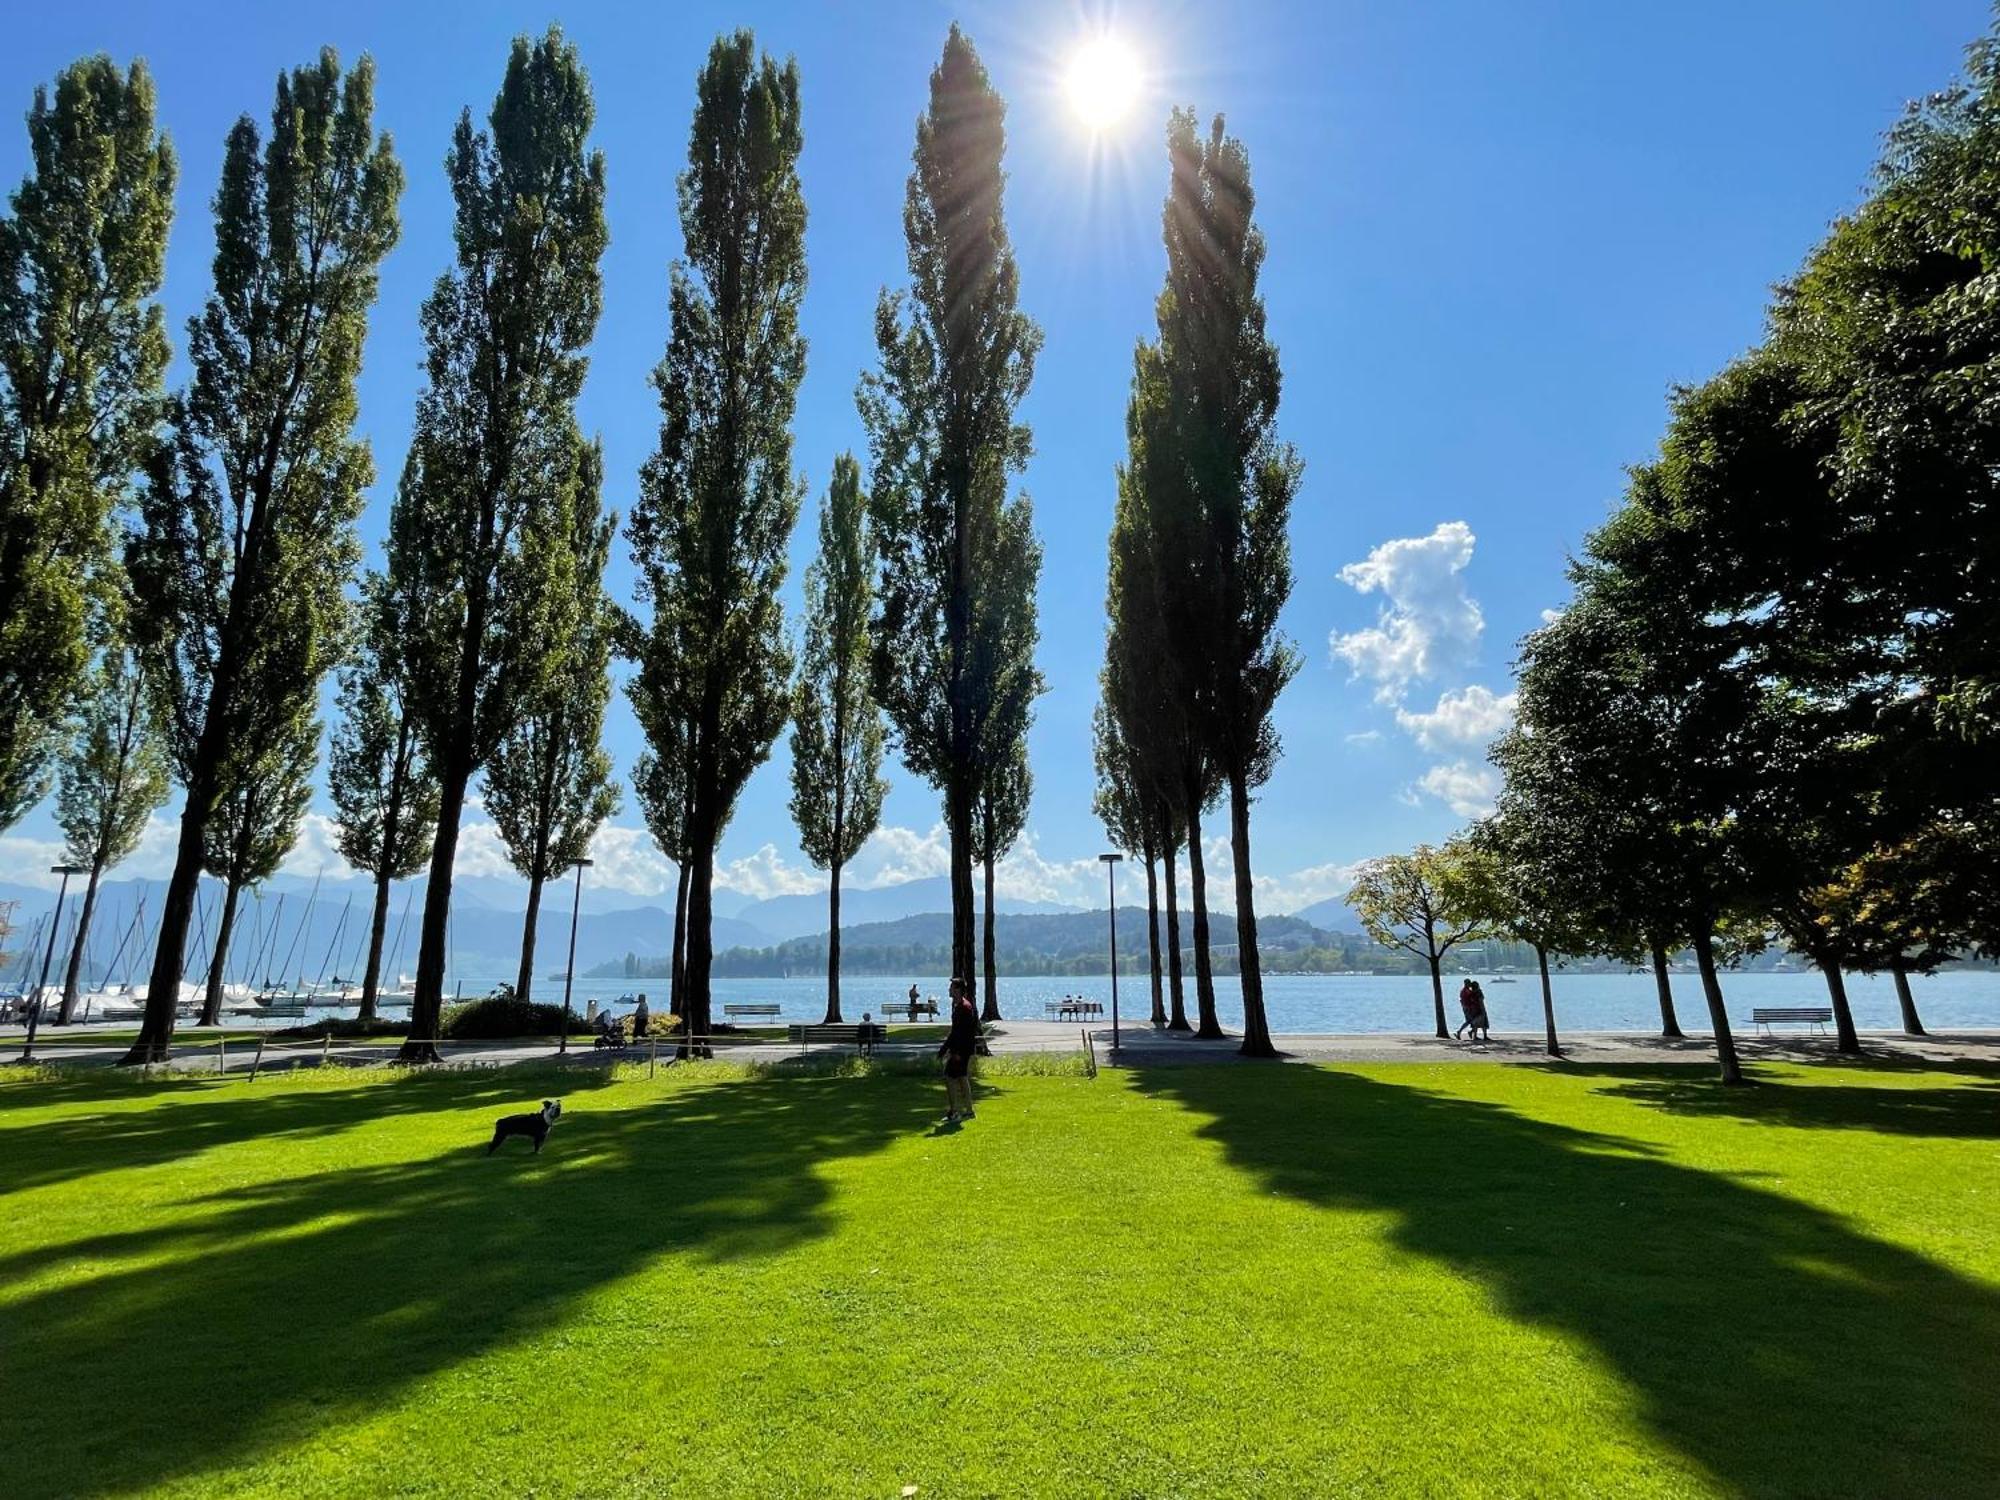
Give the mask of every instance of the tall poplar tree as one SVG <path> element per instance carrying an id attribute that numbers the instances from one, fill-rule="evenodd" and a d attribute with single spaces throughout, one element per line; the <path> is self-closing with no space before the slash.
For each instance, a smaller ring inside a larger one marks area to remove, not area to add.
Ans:
<path id="1" fill-rule="evenodd" d="M 57 798 L 57 819 L 65 835 L 65 861 L 88 868 L 88 875 L 64 983 L 57 1025 L 71 1021 L 78 996 L 82 964 L 102 874 L 134 852 L 152 812 L 165 802 L 169 788 L 167 757 L 140 674 L 124 648 L 113 648 L 103 657 L 83 709 L 82 721 L 62 768 Z"/>
<path id="2" fill-rule="evenodd" d="M 1004 107 L 969 40 L 953 25 L 930 83 L 930 105 L 920 120 L 903 216 L 911 284 L 908 294 L 882 293 L 875 318 L 880 367 L 863 377 L 857 400 L 870 437 L 873 509 L 881 557 L 876 628 L 876 688 L 906 767 L 941 790 L 950 845 L 953 971 L 970 981 L 974 971 L 973 825 L 981 771 L 980 719 L 995 685 L 982 671 L 974 637 L 984 579 L 978 541 L 996 534 L 1007 482 L 1030 457 L 1030 432 L 1015 413 L 1029 386 L 1042 335 L 1018 306 L 1018 273 L 1003 217 Z"/>
<path id="3" fill-rule="evenodd" d="M 802 139 L 797 67 L 758 54 L 749 31 L 717 39 L 699 76 L 687 167 L 677 181 L 685 260 L 672 270 L 669 347 L 653 378 L 663 412 L 658 450 L 646 463 L 628 531 L 651 619 L 642 644 L 637 694 L 671 682 L 665 699 L 637 703 L 642 726 L 674 720 L 654 754 L 681 756 L 689 879 L 683 983 L 675 1008 L 696 1037 L 708 1033 L 713 868 L 716 849 L 745 781 L 765 759 L 790 714 L 791 661 L 778 594 L 803 490 L 791 463 L 791 424 L 806 353 L 797 318 L 805 283 L 805 207 L 796 170 Z"/>
<path id="4" fill-rule="evenodd" d="M 975 702 L 973 729 L 978 762 L 973 832 L 973 858 L 983 871 L 981 958 L 985 986 L 982 1020 L 999 1021 L 994 897 L 996 865 L 1025 830 L 1033 796 L 1027 742 L 1035 701 L 1045 686 L 1033 659 L 1040 636 L 1035 595 L 1042 557 L 1027 496 L 1019 496 L 998 510 L 992 535 L 974 538 L 980 582 L 975 594 L 971 658 L 975 680 L 986 686 Z"/>
<path id="5" fill-rule="evenodd" d="M 1190 512 L 1184 469 L 1179 461 L 1160 347 L 1143 342 L 1135 349 L 1133 386 L 1127 412 L 1127 459 L 1118 472 L 1118 494 L 1110 543 L 1107 656 L 1103 690 L 1126 745 L 1135 753 L 1155 806 L 1166 870 L 1171 1030 L 1188 1030 L 1183 994 L 1175 851 L 1184 843 L 1188 860 L 1197 1021 L 1194 1034 L 1207 1039 L 1224 1036 L 1215 1001 L 1201 820 L 1222 787 L 1215 759 L 1203 741 L 1198 698 L 1203 680 L 1199 652 L 1182 651 L 1169 628 L 1190 553 L 1185 518 Z"/>
<path id="6" fill-rule="evenodd" d="M 567 548 L 575 491 L 589 476 L 592 461 L 574 414 L 601 308 L 600 259 L 606 244 L 604 157 L 586 145 L 595 114 L 590 87 L 576 50 L 553 26 L 541 39 L 516 38 L 485 131 L 475 130 L 469 108 L 459 119 L 445 165 L 455 204 L 455 265 L 440 276 L 420 315 L 427 352 L 427 387 L 419 398 L 412 444 L 390 518 L 387 577 L 405 636 L 408 699 L 439 784 L 439 812 L 429 868 L 406 1061 L 433 1062 L 443 995 L 453 872 L 467 788 L 551 672 L 561 645 L 549 631 Z"/>
<path id="7" fill-rule="evenodd" d="M 377 1010 L 391 882 L 420 872 L 431 857 L 438 807 L 438 789 L 407 706 L 398 633 L 379 578 L 371 580 L 366 624 L 357 661 L 343 673 L 339 703 L 340 717 L 329 744 L 328 790 L 335 807 L 336 841 L 343 858 L 373 881 L 369 944 L 362 979 L 359 1019 L 374 1020 Z"/>
<path id="8" fill-rule="evenodd" d="M 616 522 L 600 507 L 601 455 L 595 445 L 586 450 L 588 474 L 573 487 L 568 557 L 560 572 L 568 584 L 553 591 L 548 627 L 557 655 L 551 672 L 537 692 L 522 701 L 519 718 L 498 744 L 486 773 L 484 801 L 516 871 L 530 882 L 515 997 L 530 999 L 539 911 L 544 884 L 584 857 L 599 826 L 616 811 L 622 797 L 601 739 L 611 688 L 609 671 L 617 613 L 602 584 Z"/>
<path id="9" fill-rule="evenodd" d="M 329 48 L 316 63 L 280 77 L 268 140 L 246 116 L 230 132 L 217 196 L 213 296 L 189 329 L 190 385 L 173 406 L 171 440 L 153 455 L 140 505 L 141 528 L 128 545 L 134 635 L 158 695 L 185 800 L 175 866 L 165 891 L 144 1019 L 129 1064 L 162 1060 L 170 1041 L 210 821 L 239 773 L 277 751 L 294 724 L 316 706 L 320 682 L 341 654 L 348 612 L 344 592 L 359 557 L 353 526 L 373 472 L 368 447 L 354 437 L 356 378 L 380 261 L 395 242 L 403 175 L 387 137 L 372 134 L 374 69 L 366 56 L 346 74 Z"/>
<path id="10" fill-rule="evenodd" d="M 281 734 L 272 749 L 253 763 L 240 765 L 208 825 L 204 871 L 224 883 L 223 901 L 210 961 L 199 1025 L 219 1026 L 226 970 L 241 892 L 274 874 L 297 840 L 300 825 L 310 800 L 320 732 L 319 722 L 305 712 Z"/>
<path id="11" fill-rule="evenodd" d="M 111 515 L 154 440 L 168 355 L 163 313 L 157 303 L 176 176 L 174 153 L 154 124 L 154 86 L 142 62 L 122 74 L 105 56 L 75 62 L 57 77 L 53 94 L 38 86 L 27 120 L 32 168 L 0 217 L 0 830 L 10 826 L 40 799 L 75 696 L 87 681 L 95 619 L 113 605 Z"/>
<path id="12" fill-rule="evenodd" d="M 1158 307 L 1159 365 L 1164 398 L 1148 442 L 1167 447 L 1177 483 L 1148 492 L 1168 507 L 1155 529 L 1162 556 L 1164 636 L 1184 666 L 1197 736 L 1228 790 L 1245 1056 L 1275 1056 L 1263 1003 L 1250 851 L 1250 793 L 1268 779 L 1280 751 L 1271 711 L 1299 667 L 1298 655 L 1277 624 L 1292 585 L 1288 525 L 1302 470 L 1294 451 L 1274 435 L 1281 376 L 1257 284 L 1265 253 L 1263 234 L 1255 227 L 1247 152 L 1217 116 L 1203 138 L 1190 111 L 1177 110 L 1169 124 L 1170 187 L 1164 217 L 1168 272 Z"/>
<path id="13" fill-rule="evenodd" d="M 685 940 L 691 865 L 686 843 L 688 813 L 683 732 L 688 722 L 685 714 L 668 710 L 672 691 L 647 669 L 658 666 L 657 661 L 644 664 L 627 690 L 650 748 L 640 754 L 634 770 L 634 791 L 649 831 L 659 849 L 677 867 L 670 965 L 670 1004 L 674 1014 L 681 1014 L 680 1002 L 685 993 Z"/>
<path id="14" fill-rule="evenodd" d="M 983 765 L 974 821 L 974 856 L 983 873 L 983 899 L 981 905 L 981 970 L 984 980 L 983 1021 L 1002 1020 L 998 996 L 996 909 L 996 865 L 1025 829 L 1032 799 L 1033 782 L 1025 737 L 1012 741 L 1003 762 Z"/>
<path id="15" fill-rule="evenodd" d="M 1149 975 L 1153 1025 L 1164 1028 L 1168 1022 L 1163 985 L 1156 850 L 1157 826 L 1140 759 L 1133 745 L 1125 739 L 1113 706 L 1108 667 L 1104 694 L 1093 715 L 1093 752 L 1098 781 L 1092 805 L 1114 847 L 1129 855 L 1136 854 L 1144 861 L 1147 885 Z"/>
<path id="16" fill-rule="evenodd" d="M 805 575 L 806 634 L 793 704 L 791 809 L 807 858 L 830 873 L 826 1023 L 840 1023 L 840 903 L 842 870 L 877 828 L 887 785 L 880 775 L 884 736 L 870 684 L 873 541 L 859 467 L 850 454 L 838 456 L 819 520 L 819 552 Z"/>

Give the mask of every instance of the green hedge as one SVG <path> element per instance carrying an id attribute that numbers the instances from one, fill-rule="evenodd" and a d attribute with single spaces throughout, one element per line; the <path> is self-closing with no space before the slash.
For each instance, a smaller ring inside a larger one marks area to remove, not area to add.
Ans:
<path id="1" fill-rule="evenodd" d="M 564 1029 L 565 1019 L 563 1007 L 553 1004 L 522 1002 L 507 988 L 493 995 L 447 1007 L 441 1018 L 440 1037 L 449 1040 L 500 1039 L 527 1036 L 560 1035 Z"/>

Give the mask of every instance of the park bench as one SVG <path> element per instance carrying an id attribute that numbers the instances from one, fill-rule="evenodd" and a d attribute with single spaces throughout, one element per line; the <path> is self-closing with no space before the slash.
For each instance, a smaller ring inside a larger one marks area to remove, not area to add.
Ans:
<path id="1" fill-rule="evenodd" d="M 863 1023 L 833 1024 L 816 1023 L 810 1024 L 793 1023 L 788 1028 L 790 1040 L 800 1044 L 802 1051 L 817 1043 L 827 1045 L 849 1045 L 864 1050 L 883 1039 L 884 1029 L 878 1025 Z"/>
<path id="2" fill-rule="evenodd" d="M 1062 1001 L 1045 1002 L 1045 1013 L 1059 1020 L 1079 1019 L 1104 1015 L 1104 1005 L 1100 1002 L 1077 999 L 1067 999 Z"/>
<path id="3" fill-rule="evenodd" d="M 750 1017 L 777 1017 L 781 1012 L 781 1005 L 773 1003 L 741 1003 L 737 1004 L 726 1004 L 722 1007 L 724 1015 L 729 1018 Z"/>
<path id="4" fill-rule="evenodd" d="M 935 1000 L 912 1002 L 893 1002 L 882 1007 L 885 1017 L 900 1016 L 913 1023 L 920 1015 L 934 1019 L 938 1017 L 939 1011 Z"/>
<path id="5" fill-rule="evenodd" d="M 1831 1008 L 1807 1007 L 1791 1007 L 1787 1008 L 1753 1008 L 1751 1019 L 1761 1032 L 1768 1034 L 1771 1026 L 1775 1024 L 1796 1023 L 1809 1025 L 1823 1033 L 1826 1026 L 1832 1019 Z"/>

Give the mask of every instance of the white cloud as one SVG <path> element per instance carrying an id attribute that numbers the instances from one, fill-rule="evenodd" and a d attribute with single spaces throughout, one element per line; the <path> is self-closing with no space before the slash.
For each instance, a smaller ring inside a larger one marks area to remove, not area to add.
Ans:
<path id="1" fill-rule="evenodd" d="M 1501 784 L 1500 774 L 1491 766 L 1477 766 L 1461 759 L 1450 763 L 1433 766 L 1416 782 L 1416 789 L 1444 803 L 1458 816 L 1468 818 L 1482 817 L 1492 812 Z"/>
<path id="2" fill-rule="evenodd" d="M 776 896 L 807 894 L 825 890 L 829 883 L 827 877 L 800 858 L 796 861 L 781 853 L 774 844 L 766 843 L 749 855 L 715 864 L 713 884 L 762 900 Z"/>
<path id="3" fill-rule="evenodd" d="M 1350 733 L 1345 736 L 1346 743 L 1354 745 L 1368 745 L 1378 743 L 1383 739 L 1381 731 L 1376 729 L 1368 730 Z"/>
<path id="4" fill-rule="evenodd" d="M 1457 692 L 1443 693 L 1432 710 L 1411 712 L 1398 705 L 1395 711 L 1397 723 L 1425 749 L 1441 754 L 1482 747 L 1511 726 L 1515 715 L 1517 694 L 1498 695 L 1477 683 Z"/>
<path id="5" fill-rule="evenodd" d="M 1539 615 L 1544 626 L 1553 624 L 1563 617 L 1563 611 L 1555 608 L 1544 608 Z"/>
<path id="6" fill-rule="evenodd" d="M 1379 592 L 1386 598 L 1373 627 L 1349 633 L 1333 632 L 1329 641 L 1334 656 L 1347 662 L 1356 676 L 1374 680 L 1380 702 L 1398 702 L 1410 685 L 1471 661 L 1483 628 L 1481 609 L 1466 591 L 1463 571 L 1472 558 L 1476 537 L 1464 521 L 1442 522 L 1429 536 L 1393 539 L 1375 548 L 1366 558 L 1341 568 L 1339 578 L 1363 594 Z"/>

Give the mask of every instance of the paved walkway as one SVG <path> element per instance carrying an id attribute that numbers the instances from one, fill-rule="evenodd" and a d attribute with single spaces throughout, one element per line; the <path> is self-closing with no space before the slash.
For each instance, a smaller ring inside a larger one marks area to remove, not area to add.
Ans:
<path id="1" fill-rule="evenodd" d="M 1076 1053 L 1088 1032 L 1101 1065 L 1145 1066 L 1238 1061 L 1239 1037 L 1205 1041 L 1144 1026 L 1120 1028 L 1116 1056 L 1111 1026 L 1032 1021 L 1003 1021 L 989 1040 L 994 1054 Z M 1447 1064 L 1549 1064 L 1541 1033 L 1500 1033 L 1488 1044 L 1448 1041 L 1415 1034 L 1284 1035 L 1274 1039 L 1288 1061 Z M 400 1044 L 393 1038 L 375 1042 L 269 1042 L 259 1062 L 256 1043 L 230 1039 L 219 1054 L 214 1035 L 186 1029 L 177 1036 L 171 1067 L 178 1071 L 246 1073 L 331 1062 L 352 1066 L 386 1064 L 394 1060 Z M 1564 1063 L 1577 1066 L 1664 1064 L 1713 1066 L 1713 1044 L 1705 1034 L 1674 1041 L 1643 1033 L 1577 1032 L 1563 1035 Z M 561 1062 L 567 1066 L 602 1066 L 614 1062 L 645 1062 L 653 1054 L 644 1046 L 614 1052 L 574 1046 L 561 1058 L 551 1042 L 443 1043 L 439 1049 L 447 1066 L 503 1066 Z M 1931 1063 L 1976 1062 L 2000 1066 L 2000 1029 L 1908 1038 L 1897 1032 L 1863 1032 L 1861 1042 L 1870 1056 Z M 125 1028 L 72 1027 L 38 1037 L 37 1060 L 60 1065 L 111 1066 L 126 1053 L 124 1041 L 93 1042 L 92 1032 Z M 1775 1036 L 1737 1035 L 1738 1049 L 1745 1061 L 1833 1061 L 1834 1038 L 1793 1032 Z M 717 1045 L 718 1056 L 776 1061 L 799 1053 L 796 1045 L 769 1040 Z M 0 1066 L 18 1056 L 25 1033 L 18 1027 L 0 1028 Z M 880 1049 L 885 1055 L 923 1057 L 934 1051 L 935 1042 L 892 1043 Z M 672 1043 L 662 1040 L 657 1053 L 662 1064 L 672 1057 Z"/>

